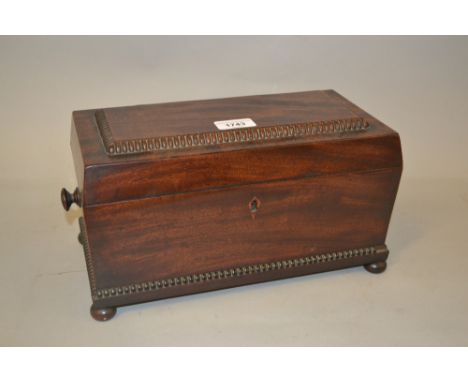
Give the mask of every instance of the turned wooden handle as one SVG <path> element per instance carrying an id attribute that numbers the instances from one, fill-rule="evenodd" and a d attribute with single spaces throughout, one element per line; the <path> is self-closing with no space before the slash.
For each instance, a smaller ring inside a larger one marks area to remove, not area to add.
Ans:
<path id="1" fill-rule="evenodd" d="M 78 187 L 74 190 L 73 194 L 69 192 L 64 188 L 62 188 L 61 193 L 61 201 L 64 209 L 67 211 L 69 210 L 71 205 L 74 203 L 81 207 L 81 197 Z"/>

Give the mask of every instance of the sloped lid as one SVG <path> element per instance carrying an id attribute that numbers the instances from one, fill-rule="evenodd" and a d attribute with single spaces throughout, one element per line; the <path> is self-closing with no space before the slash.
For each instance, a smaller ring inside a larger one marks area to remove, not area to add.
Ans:
<path id="1" fill-rule="evenodd" d="M 146 105 L 77 111 L 73 113 L 72 144 L 84 205 L 92 205 L 251 184 L 358 171 L 371 171 L 392 167 L 401 167 L 401 148 L 397 133 L 335 92 L 328 90 L 308 92 Z"/>
<path id="2" fill-rule="evenodd" d="M 95 117 L 106 152 L 109 156 L 114 156 L 173 150 L 181 150 L 197 147 L 204 147 L 252 142 L 258 143 L 303 138 L 326 134 L 338 134 L 358 132 L 368 129 L 368 122 L 343 103 L 336 101 L 325 91 L 308 92 L 208 100 L 147 105 L 100 109 L 95 112 Z"/>

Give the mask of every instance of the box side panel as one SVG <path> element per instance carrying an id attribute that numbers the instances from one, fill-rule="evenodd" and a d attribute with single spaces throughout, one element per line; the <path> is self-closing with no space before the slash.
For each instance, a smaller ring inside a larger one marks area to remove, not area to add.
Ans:
<path id="1" fill-rule="evenodd" d="M 228 269 L 242 269 L 261 264 L 286 261 L 324 253 L 332 254 L 343 250 L 365 248 L 384 244 L 388 225 L 401 173 L 400 167 L 377 171 L 345 174 L 267 183 L 160 197 L 105 205 L 85 207 L 84 212 L 97 289 L 115 288 L 120 291 L 134 283 L 152 283 L 159 280 L 209 272 L 218 272 Z M 219 288 L 219 281 L 212 280 L 213 288 Z M 309 269 L 308 273 L 316 272 L 318 265 Z M 128 301 L 137 301 L 138 297 L 130 297 Z M 158 298 L 158 292 L 154 292 L 151 298 Z M 288 276 L 286 268 L 281 274 Z M 361 262 L 372 262 L 363 258 Z"/>

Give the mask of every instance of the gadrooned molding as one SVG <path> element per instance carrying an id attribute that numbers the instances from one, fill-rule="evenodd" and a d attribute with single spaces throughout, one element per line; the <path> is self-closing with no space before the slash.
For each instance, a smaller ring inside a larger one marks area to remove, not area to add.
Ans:
<path id="1" fill-rule="evenodd" d="M 86 225 L 83 217 L 79 217 L 79 222 L 81 241 L 83 248 L 85 257 L 85 261 L 89 279 L 92 295 L 96 295 L 96 282 L 95 273 L 89 246 L 88 238 L 87 234 Z"/>
<path id="2" fill-rule="evenodd" d="M 205 283 L 216 280 L 224 280 L 262 273 L 300 267 L 306 267 L 318 264 L 344 260 L 359 257 L 366 257 L 388 251 L 386 245 L 375 247 L 376 246 L 332 252 L 277 261 L 230 268 L 215 271 L 199 273 L 151 281 L 110 288 L 98 289 L 93 296 L 93 300 L 99 300 L 122 296 L 131 295 L 186 285 Z"/>
<path id="3" fill-rule="evenodd" d="M 250 128 L 229 130 L 229 131 L 206 132 L 162 137 L 115 141 L 103 110 L 99 110 L 95 114 L 97 125 L 107 154 L 113 156 L 186 149 L 194 147 L 202 147 L 233 144 L 245 142 L 263 142 L 313 136 L 317 135 L 351 133 L 363 131 L 369 129 L 369 123 L 361 117 L 323 121 Z"/>

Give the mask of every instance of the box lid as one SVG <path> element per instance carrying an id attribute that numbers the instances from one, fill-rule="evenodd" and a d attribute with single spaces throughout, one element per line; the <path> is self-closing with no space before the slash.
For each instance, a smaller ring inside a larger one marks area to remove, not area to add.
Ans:
<path id="1" fill-rule="evenodd" d="M 363 118 L 344 105 L 329 100 L 324 92 L 308 92 L 283 95 L 271 95 L 170 103 L 101 109 L 96 111 L 95 115 L 100 134 L 103 140 L 106 153 L 112 156 L 151 152 L 180 150 L 197 147 L 207 147 L 249 142 L 263 142 L 277 140 L 288 140 L 329 133 L 356 132 L 367 129 L 369 125 Z"/>
<path id="2" fill-rule="evenodd" d="M 319 91 L 145 105 L 78 111 L 73 114 L 72 146 L 85 205 L 104 203 L 214 188 L 348 171 L 363 171 L 372 169 L 401 166 L 401 152 L 398 134 L 333 91 Z"/>

